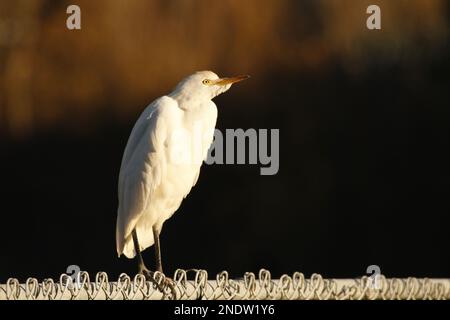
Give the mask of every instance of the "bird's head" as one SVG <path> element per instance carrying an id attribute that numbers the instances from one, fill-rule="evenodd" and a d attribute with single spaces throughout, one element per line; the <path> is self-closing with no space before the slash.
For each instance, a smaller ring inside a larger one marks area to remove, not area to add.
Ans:
<path id="1" fill-rule="evenodd" d="M 187 77 L 180 82 L 172 93 L 171 96 L 178 100 L 182 99 L 190 101 L 195 100 L 210 100 L 222 93 L 230 89 L 233 83 L 239 82 L 249 78 L 248 75 L 237 76 L 235 77 L 219 78 L 213 71 L 199 71 Z"/>

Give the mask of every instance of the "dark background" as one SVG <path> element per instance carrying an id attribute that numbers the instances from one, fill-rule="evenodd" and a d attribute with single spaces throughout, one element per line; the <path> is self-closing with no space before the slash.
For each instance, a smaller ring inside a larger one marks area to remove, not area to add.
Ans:
<path id="1" fill-rule="evenodd" d="M 107 271 L 113 280 L 122 272 L 135 273 L 135 262 L 116 255 L 115 236 L 118 176 L 122 153 L 135 120 L 150 101 L 169 92 L 180 79 L 197 70 L 210 69 L 221 75 L 249 74 L 253 77 L 215 99 L 219 109 L 218 128 L 280 128 L 280 170 L 276 176 L 259 176 L 259 165 L 204 165 L 198 182 L 176 214 L 165 223 L 161 237 L 165 272 L 171 275 L 176 268 L 202 268 L 213 274 L 226 269 L 234 276 L 267 267 L 275 276 L 291 272 L 320 273 L 326 277 L 355 277 L 365 274 L 367 266 L 377 264 L 388 277 L 450 277 L 449 243 L 450 184 L 449 155 L 450 85 L 449 2 L 436 0 L 402 1 L 215 1 L 76 1 L 82 11 L 82 31 L 68 31 L 65 27 L 67 1 L 0 1 L 0 148 L 1 152 L 0 235 L 0 280 L 57 277 L 73 263 L 90 272 Z M 382 31 L 369 31 L 365 26 L 367 5 L 378 4 L 382 11 Z M 150 266 L 153 262 L 152 248 L 143 254 Z"/>

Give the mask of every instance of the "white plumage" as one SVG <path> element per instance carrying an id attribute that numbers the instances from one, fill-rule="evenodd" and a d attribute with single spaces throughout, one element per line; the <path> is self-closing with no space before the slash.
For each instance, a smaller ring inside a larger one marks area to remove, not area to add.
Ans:
<path id="1" fill-rule="evenodd" d="M 247 76 L 220 79 L 216 74 L 210 71 L 201 71 L 188 77 L 179 83 L 173 92 L 154 101 L 144 110 L 134 126 L 125 149 L 120 169 L 118 189 L 119 202 L 116 233 L 117 254 L 132 258 L 136 255 L 131 232 L 135 229 L 141 251 L 154 244 L 153 228 L 160 231 L 165 221 L 173 215 L 198 179 L 201 165 L 213 140 L 217 116 L 217 107 L 211 99 L 230 88 L 232 83 L 246 79 Z"/>

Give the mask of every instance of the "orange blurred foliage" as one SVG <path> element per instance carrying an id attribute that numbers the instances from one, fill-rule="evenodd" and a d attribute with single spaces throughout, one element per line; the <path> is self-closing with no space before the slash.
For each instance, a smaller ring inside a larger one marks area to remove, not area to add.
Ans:
<path id="1" fill-rule="evenodd" d="M 82 30 L 68 31 L 65 24 L 67 3 L 47 0 L 0 1 L 0 133 L 15 136 L 31 134 L 36 130 L 60 125 L 65 122 L 79 123 L 80 128 L 87 125 L 105 110 L 117 119 L 126 118 L 145 107 L 140 103 L 167 92 L 184 76 L 200 69 L 210 69 L 222 74 L 252 74 L 262 85 L 272 72 L 284 72 L 294 75 L 300 72 L 326 70 L 330 61 L 339 61 L 351 72 L 361 72 L 370 61 L 366 52 L 373 50 L 387 58 L 406 52 L 413 58 L 419 48 L 418 38 L 428 45 L 436 47 L 449 40 L 444 0 L 416 0 L 376 1 L 382 9 L 382 32 L 368 32 L 365 26 L 366 15 L 365 10 L 372 1 L 332 0 L 310 1 L 268 0 L 224 0 L 220 1 L 188 0 L 169 1 L 115 0 L 77 1 L 82 13 Z"/>

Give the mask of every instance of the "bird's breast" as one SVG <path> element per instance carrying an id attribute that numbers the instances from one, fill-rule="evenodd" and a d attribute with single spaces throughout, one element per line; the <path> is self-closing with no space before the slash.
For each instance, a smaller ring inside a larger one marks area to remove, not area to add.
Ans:
<path id="1" fill-rule="evenodd" d="M 208 105 L 199 112 L 186 112 L 180 120 L 169 128 L 169 133 L 165 142 L 165 150 L 167 162 L 165 178 L 167 185 L 165 192 L 170 193 L 175 193 L 180 196 L 185 197 L 195 183 L 199 175 L 201 166 L 206 157 L 213 140 L 217 114 L 214 106 Z"/>

